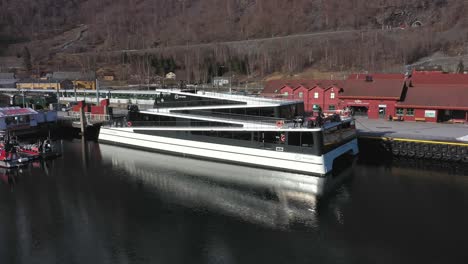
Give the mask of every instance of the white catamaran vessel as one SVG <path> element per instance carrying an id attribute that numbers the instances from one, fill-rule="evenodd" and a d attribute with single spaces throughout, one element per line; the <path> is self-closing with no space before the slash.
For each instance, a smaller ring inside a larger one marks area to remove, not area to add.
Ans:
<path id="1" fill-rule="evenodd" d="M 304 107 L 302 101 L 296 101 L 206 92 L 192 93 L 179 91 L 157 90 L 154 108 L 140 112 L 137 107 L 130 107 L 127 119 L 122 122 L 116 121 L 109 126 L 105 126 L 100 129 L 99 138 L 100 142 L 169 153 L 277 170 L 317 175 L 325 175 L 331 172 L 336 159 L 344 155 L 358 155 L 358 150 L 356 133 L 353 118 L 341 118 L 336 115 L 316 121 L 303 117 Z"/>

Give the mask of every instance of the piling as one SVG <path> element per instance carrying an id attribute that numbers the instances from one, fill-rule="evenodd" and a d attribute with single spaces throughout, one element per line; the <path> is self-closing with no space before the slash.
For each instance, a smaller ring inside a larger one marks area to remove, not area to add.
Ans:
<path id="1" fill-rule="evenodd" d="M 80 108 L 80 123 L 81 135 L 84 136 L 85 136 L 86 126 L 87 124 L 85 114 L 85 109 L 86 105 L 85 101 L 79 101 L 78 104 Z"/>

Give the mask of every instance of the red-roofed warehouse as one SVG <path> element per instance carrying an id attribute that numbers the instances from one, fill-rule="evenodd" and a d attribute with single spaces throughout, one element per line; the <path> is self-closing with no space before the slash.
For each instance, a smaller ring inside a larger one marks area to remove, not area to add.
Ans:
<path id="1" fill-rule="evenodd" d="M 353 74 L 345 81 L 315 80 L 278 80 L 270 82 L 265 87 L 264 94 L 272 94 L 292 99 L 303 99 L 305 108 L 307 112 L 320 108 L 326 111 L 331 110 L 349 108 L 357 115 L 365 115 L 372 119 L 381 118 L 385 119 L 394 118 L 411 121 L 443 122 L 447 121 L 458 122 L 468 122 L 468 74 L 448 74 L 440 72 L 415 72 L 408 79 L 402 74 L 375 74 L 371 75 L 359 74 Z"/>

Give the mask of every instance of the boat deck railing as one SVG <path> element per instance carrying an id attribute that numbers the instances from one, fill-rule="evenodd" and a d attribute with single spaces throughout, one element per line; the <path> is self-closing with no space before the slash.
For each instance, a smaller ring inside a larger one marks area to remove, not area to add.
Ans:
<path id="1" fill-rule="evenodd" d="M 170 128 L 203 128 L 209 129 L 220 128 L 236 128 L 263 129 L 267 129 L 278 128 L 268 120 L 264 122 L 260 121 L 253 123 L 233 123 L 214 121 L 190 121 L 186 122 L 182 121 L 128 121 L 125 119 L 114 119 L 106 124 L 111 127 L 154 127 L 164 128 L 162 127 Z"/>
<path id="2" fill-rule="evenodd" d="M 263 104 L 268 105 L 281 103 L 288 102 L 297 102 L 302 100 L 285 98 L 283 97 L 271 98 L 273 97 L 266 97 L 250 95 L 241 95 L 229 93 L 209 92 L 203 92 L 202 95 L 228 99 L 235 100 L 244 101 L 242 102 L 247 102 L 247 104 L 252 104 L 261 105 Z"/>
<path id="3" fill-rule="evenodd" d="M 205 122 L 227 124 L 240 126 L 247 127 L 245 126 L 254 127 L 275 127 L 278 121 L 285 121 L 285 119 L 279 118 L 275 118 L 260 116 L 239 115 L 227 113 L 220 113 L 208 114 L 209 111 L 197 110 L 190 110 L 162 109 L 156 113 L 159 113 L 153 116 L 160 116 L 173 118 L 177 118 L 184 119 L 179 122 Z M 155 112 L 154 110 L 149 112 Z"/>
<path id="4" fill-rule="evenodd" d="M 128 122 L 126 118 L 110 121 L 111 125 L 121 127 L 129 126 L 160 127 L 232 127 L 268 129 L 276 128 L 279 129 L 304 128 L 314 128 L 312 129 L 322 128 L 326 129 L 338 125 L 342 122 L 347 122 L 352 121 L 352 118 L 330 119 L 332 118 L 325 119 L 321 122 L 314 122 L 308 121 L 304 116 L 297 116 L 293 118 L 280 118 L 227 113 L 214 112 L 201 110 L 181 110 L 177 111 L 164 111 L 164 113 L 159 113 L 159 118 L 178 118 L 181 120 L 175 121 L 152 121 L 150 116 L 148 120 L 136 120 Z"/>
<path id="5" fill-rule="evenodd" d="M 285 118 L 280 118 L 261 116 L 250 115 L 230 113 L 217 112 L 204 110 L 173 110 L 172 113 L 178 113 L 199 116 L 204 116 L 223 119 L 231 121 L 234 120 L 239 121 L 250 122 L 254 122 L 258 121 L 262 123 L 266 123 L 275 124 L 279 121 L 285 121 Z"/>
<path id="6" fill-rule="evenodd" d="M 249 129 L 260 130 L 265 129 L 269 130 L 301 129 L 322 129 L 322 127 L 304 125 L 293 120 L 287 120 L 276 123 L 272 123 L 271 120 L 257 120 L 256 122 L 234 123 L 225 123 L 217 121 L 195 121 L 197 120 L 186 121 L 129 121 L 125 118 L 119 118 L 106 122 L 106 125 L 110 127 L 132 127 L 145 128 L 143 127 L 152 128 L 170 128 L 175 130 L 200 129 L 204 130 L 207 129 L 211 130 L 226 129 Z"/>

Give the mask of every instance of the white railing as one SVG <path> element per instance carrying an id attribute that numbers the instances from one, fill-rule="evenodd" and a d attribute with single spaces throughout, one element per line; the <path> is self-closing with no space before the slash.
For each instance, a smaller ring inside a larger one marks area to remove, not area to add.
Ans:
<path id="1" fill-rule="evenodd" d="M 297 99 L 281 98 L 273 98 L 263 97 L 244 95 L 240 95 L 227 93 L 209 92 L 202 92 L 201 95 L 218 98 L 223 98 L 228 99 L 245 102 L 249 104 L 260 105 L 267 105 L 278 104 L 284 102 L 289 102 L 287 101 L 293 102 L 302 101 Z"/>
<path id="2" fill-rule="evenodd" d="M 106 122 L 111 120 L 111 116 L 109 115 L 98 114 L 94 114 L 87 112 L 85 114 L 85 118 L 88 123 L 93 122 Z M 76 120 L 80 120 L 80 112 L 73 112 L 69 111 L 67 117 Z"/>
<path id="3" fill-rule="evenodd" d="M 277 105 L 286 102 L 295 102 L 302 101 L 302 98 L 280 97 L 267 97 L 248 95 L 243 95 L 228 93 L 202 91 L 198 91 L 197 95 L 202 97 L 224 99 L 232 100 L 241 102 L 245 102 L 249 105 L 263 105 L 261 106 Z M 136 99 L 137 95 L 146 94 L 156 97 L 157 94 L 163 92 L 176 92 L 181 94 L 190 95 L 189 93 L 185 93 L 172 89 L 165 89 L 167 90 L 143 91 L 114 91 L 110 92 L 111 95 L 110 102 L 114 104 L 154 104 L 154 99 Z M 88 102 L 96 102 L 95 91 L 86 91 L 89 92 L 93 92 L 95 93 L 90 93 L 86 96 L 81 95 L 76 97 L 71 93 L 66 97 L 61 96 L 60 101 L 72 102 L 76 100 L 84 100 Z M 120 93 L 125 92 L 131 96 L 128 98 L 118 98 Z"/>

